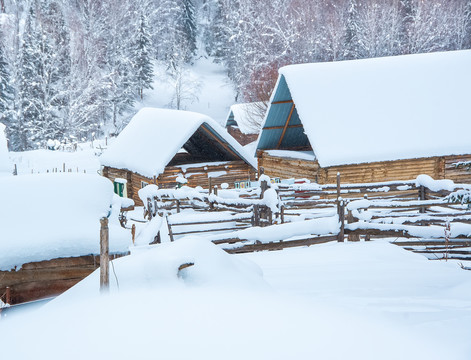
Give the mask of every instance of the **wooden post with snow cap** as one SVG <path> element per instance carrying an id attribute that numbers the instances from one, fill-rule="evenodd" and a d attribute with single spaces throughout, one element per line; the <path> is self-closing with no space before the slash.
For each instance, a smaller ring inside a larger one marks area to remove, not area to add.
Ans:
<path id="1" fill-rule="evenodd" d="M 218 194 L 218 186 L 216 185 L 214 185 L 213 190 L 215 196 L 219 195 Z"/>
<path id="2" fill-rule="evenodd" d="M 344 240 L 344 231 L 345 215 L 345 211 L 344 202 L 340 195 L 341 195 L 340 186 L 340 174 L 338 171 L 337 176 L 337 211 L 340 224 L 340 230 L 338 236 L 338 242 L 343 242 Z"/>
<path id="3" fill-rule="evenodd" d="M 100 219 L 101 228 L 100 233 L 100 292 L 109 292 L 109 237 L 108 218 L 104 217 Z"/>
<path id="4" fill-rule="evenodd" d="M 7 286 L 6 289 L 5 299 L 5 303 L 11 305 L 11 288 Z"/>

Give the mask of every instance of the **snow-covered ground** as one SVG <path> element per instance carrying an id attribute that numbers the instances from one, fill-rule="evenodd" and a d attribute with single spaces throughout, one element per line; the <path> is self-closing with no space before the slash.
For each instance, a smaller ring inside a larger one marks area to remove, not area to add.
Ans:
<path id="1" fill-rule="evenodd" d="M 122 359 L 134 358 L 145 359 L 242 359 L 469 359 L 471 355 L 469 323 L 471 319 L 471 274 L 442 262 L 433 262 L 385 242 L 333 243 L 280 251 L 230 256 L 204 239 L 186 238 L 173 243 L 136 248 L 131 256 L 114 260 L 110 294 L 99 296 L 99 272 L 94 273 L 66 293 L 34 313 L 7 318 L 4 324 L 8 329 L 1 342 L 10 345 L 1 352 L 6 357 L 46 359 L 82 359 L 86 357 Z M 195 263 L 180 271 L 179 265 Z"/>

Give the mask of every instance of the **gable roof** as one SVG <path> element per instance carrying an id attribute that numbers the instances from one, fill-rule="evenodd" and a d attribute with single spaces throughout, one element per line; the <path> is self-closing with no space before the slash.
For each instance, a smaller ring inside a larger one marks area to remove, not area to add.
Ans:
<path id="1" fill-rule="evenodd" d="M 325 167 L 346 164 L 471 153 L 471 142 L 467 136 L 458 135 L 471 133 L 471 118 L 469 110 L 469 85 L 471 81 L 471 50 L 411 55 L 339 62 L 292 65 L 281 68 L 279 78 L 259 138 L 257 149 L 306 149 L 311 145 L 321 166 Z M 289 124 L 285 126 L 291 112 Z"/>
<path id="2" fill-rule="evenodd" d="M 261 124 L 263 120 L 263 103 L 259 102 L 252 103 L 235 104 L 231 106 L 226 122 L 226 126 L 237 126 L 243 134 L 258 134 L 260 131 Z"/>
<path id="3" fill-rule="evenodd" d="M 256 162 L 245 154 L 244 149 L 222 127 L 209 117 L 202 114 L 187 111 L 151 108 L 143 108 L 134 116 L 130 122 L 100 158 L 102 165 L 133 171 L 150 178 L 164 172 L 166 166 L 183 147 L 187 152 L 200 155 L 209 161 L 234 160 L 242 160 L 256 168 Z"/>

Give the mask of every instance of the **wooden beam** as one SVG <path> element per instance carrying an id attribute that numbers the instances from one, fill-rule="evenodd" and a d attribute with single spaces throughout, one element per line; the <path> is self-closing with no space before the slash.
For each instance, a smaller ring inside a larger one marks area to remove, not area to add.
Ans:
<path id="1" fill-rule="evenodd" d="M 261 130 L 266 130 L 279 129 L 283 129 L 286 127 L 284 126 L 273 126 L 269 127 L 265 127 Z M 295 125 L 289 125 L 288 128 L 296 128 L 303 127 L 303 125 L 301 124 L 297 124 Z"/>
<path id="2" fill-rule="evenodd" d="M 279 149 L 280 146 L 285 134 L 290 120 L 294 110 L 295 106 L 294 102 L 291 107 L 291 109 L 286 122 L 283 129 L 282 133 L 276 147 L 276 149 Z"/>
<path id="3" fill-rule="evenodd" d="M 280 104 L 290 103 L 293 103 L 293 100 L 286 100 L 284 101 L 278 101 L 270 103 L 273 105 Z"/>

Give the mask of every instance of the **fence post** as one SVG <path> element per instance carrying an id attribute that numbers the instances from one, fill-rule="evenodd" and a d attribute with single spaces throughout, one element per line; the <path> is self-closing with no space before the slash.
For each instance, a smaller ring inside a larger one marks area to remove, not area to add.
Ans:
<path id="1" fill-rule="evenodd" d="M 14 168 L 13 173 L 14 176 L 18 175 L 17 164 L 14 164 Z"/>
<path id="2" fill-rule="evenodd" d="M 174 241 L 173 232 L 170 224 L 168 220 L 168 216 L 166 216 L 166 220 L 168 228 L 168 230 L 171 243 L 172 242 Z"/>
<path id="3" fill-rule="evenodd" d="M 109 291 L 109 237 L 108 218 L 104 217 L 100 219 L 101 226 L 100 237 L 100 292 L 104 293 Z"/>
<path id="4" fill-rule="evenodd" d="M 176 202 L 176 207 L 177 213 L 180 213 L 180 200 L 177 199 Z"/>
<path id="5" fill-rule="evenodd" d="M 345 208 L 344 201 L 340 198 L 338 203 L 339 209 L 339 214 L 338 212 L 339 217 L 340 227 L 340 231 L 338 235 L 338 242 L 344 242 L 345 214 Z"/>
<path id="6" fill-rule="evenodd" d="M 132 242 L 134 246 L 135 243 L 135 237 L 136 229 L 135 224 L 132 224 L 131 230 L 132 238 Z"/>
<path id="7" fill-rule="evenodd" d="M 151 199 L 149 198 L 147 198 L 147 207 L 148 217 L 149 221 L 152 220 L 153 215 Z"/>
<path id="8" fill-rule="evenodd" d="M 212 178 L 210 177 L 208 178 L 209 186 L 209 196 L 212 192 Z"/>
<path id="9" fill-rule="evenodd" d="M 419 200 L 426 200 L 426 190 L 424 186 L 422 184 L 419 188 Z M 426 212 L 426 208 L 423 206 L 421 206 L 419 210 L 419 213 L 424 213 Z"/>
<path id="10" fill-rule="evenodd" d="M 348 241 L 354 242 L 359 241 L 360 241 L 360 235 L 358 234 L 348 234 Z M 352 223 L 356 220 L 354 218 L 351 210 L 348 210 L 347 215 L 347 223 Z"/>
<path id="11" fill-rule="evenodd" d="M 6 292 L 5 303 L 11 305 L 11 288 L 7 286 L 6 288 Z"/>
<path id="12" fill-rule="evenodd" d="M 218 194 L 218 186 L 216 185 L 214 185 L 213 190 L 215 196 L 219 195 Z"/>
<path id="13" fill-rule="evenodd" d="M 341 196 L 340 187 L 340 180 L 341 182 L 340 176 L 340 172 L 338 172 L 337 175 L 336 179 L 337 187 L 337 213 L 340 214 L 340 194 Z"/>
<path id="14" fill-rule="evenodd" d="M 253 205 L 254 217 L 254 226 L 260 226 L 260 214 L 259 205 Z"/>

